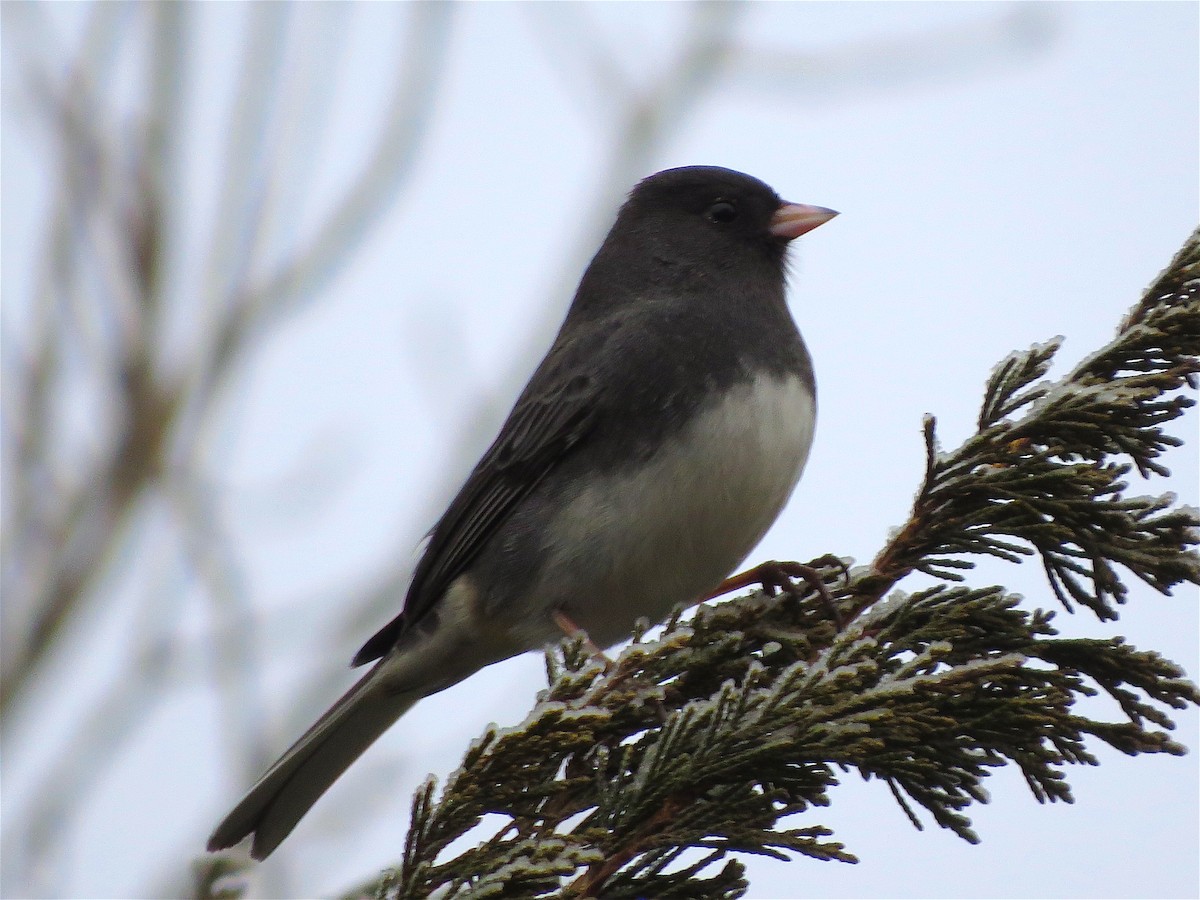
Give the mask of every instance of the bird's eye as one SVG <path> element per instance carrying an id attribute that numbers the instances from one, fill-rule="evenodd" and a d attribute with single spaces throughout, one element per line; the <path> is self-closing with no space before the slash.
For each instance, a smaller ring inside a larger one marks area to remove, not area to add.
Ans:
<path id="1" fill-rule="evenodd" d="M 707 214 L 708 218 L 712 221 L 721 224 L 732 222 L 737 216 L 737 208 L 732 202 L 721 200 L 712 204 L 709 208 Z"/>

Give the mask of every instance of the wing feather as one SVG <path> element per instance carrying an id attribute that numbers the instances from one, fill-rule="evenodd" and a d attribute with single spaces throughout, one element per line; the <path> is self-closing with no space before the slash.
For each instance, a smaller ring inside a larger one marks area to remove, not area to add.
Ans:
<path id="1" fill-rule="evenodd" d="M 464 572 L 481 549 L 519 503 L 590 430 L 597 415 L 597 392 L 595 380 L 583 374 L 561 381 L 535 378 L 492 444 L 432 532 L 430 541 L 415 571 L 402 613 L 365 643 L 352 662 L 359 666 L 385 655 L 403 633 L 430 610 L 455 578 Z M 535 390 L 540 379 L 553 382 L 547 389 Z"/>

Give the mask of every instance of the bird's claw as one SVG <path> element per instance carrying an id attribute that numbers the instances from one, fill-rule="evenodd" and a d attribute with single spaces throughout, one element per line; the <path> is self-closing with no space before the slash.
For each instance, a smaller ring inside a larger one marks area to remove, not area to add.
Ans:
<path id="1" fill-rule="evenodd" d="M 842 570 L 844 577 L 848 577 L 848 570 L 841 560 L 830 553 L 805 564 L 792 561 L 767 561 L 728 579 L 704 599 L 711 599 L 750 585 L 758 584 L 768 596 L 774 596 L 778 589 L 795 596 L 795 580 L 802 580 L 817 594 L 830 618 L 840 631 L 844 628 L 846 622 L 824 582 L 820 567 L 836 566 Z"/>

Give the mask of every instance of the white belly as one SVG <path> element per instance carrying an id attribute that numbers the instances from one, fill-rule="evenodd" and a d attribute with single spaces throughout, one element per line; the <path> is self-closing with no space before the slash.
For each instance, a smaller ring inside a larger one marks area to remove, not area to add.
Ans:
<path id="1" fill-rule="evenodd" d="M 717 585 L 751 552 L 781 511 L 799 479 L 812 442 L 816 404 L 799 379 L 762 376 L 701 413 L 693 424 L 651 458 L 644 467 L 591 485 L 573 498 L 550 530 L 557 538 L 536 595 L 550 605 L 560 605 L 601 646 L 623 639 L 639 616 L 660 622 L 676 604 L 695 601 Z"/>

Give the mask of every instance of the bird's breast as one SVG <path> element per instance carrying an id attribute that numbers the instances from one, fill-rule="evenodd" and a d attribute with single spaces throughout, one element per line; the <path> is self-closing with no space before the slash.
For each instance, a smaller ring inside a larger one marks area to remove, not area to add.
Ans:
<path id="1" fill-rule="evenodd" d="M 815 397 L 800 377 L 762 374 L 725 392 L 721 398 L 707 403 L 648 459 L 574 486 L 550 530 L 550 546 L 537 595 L 547 602 L 564 607 L 600 646 L 622 639 L 639 616 L 661 621 L 677 603 L 693 602 L 713 588 L 745 558 L 764 535 L 790 497 L 808 456 L 815 422 Z"/>

